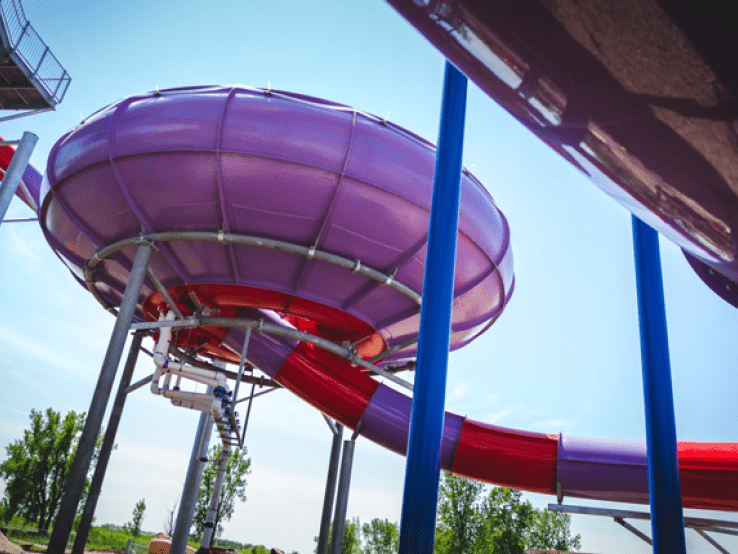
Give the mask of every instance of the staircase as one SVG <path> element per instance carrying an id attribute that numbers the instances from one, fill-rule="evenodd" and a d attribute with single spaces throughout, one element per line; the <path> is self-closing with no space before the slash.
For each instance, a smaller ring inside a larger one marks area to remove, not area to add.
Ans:
<path id="1" fill-rule="evenodd" d="M 31 25 L 25 16 L 20 0 L 0 0 L 0 110 L 40 110 L 53 109 L 63 98 L 72 79 Z"/>

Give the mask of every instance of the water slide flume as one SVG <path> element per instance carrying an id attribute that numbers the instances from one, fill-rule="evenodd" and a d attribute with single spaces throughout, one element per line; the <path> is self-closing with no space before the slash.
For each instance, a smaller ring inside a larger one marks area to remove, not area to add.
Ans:
<path id="1" fill-rule="evenodd" d="M 42 179 L 41 173 L 32 165 L 28 164 L 23 174 L 23 177 L 17 190 L 16 195 L 36 213 L 39 203 L 39 196 Z M 9 145 L 0 146 L 0 179 L 2 179 L 15 152 L 15 148 Z M 5 140 L 1 135 L 0 142 Z"/>
<path id="2" fill-rule="evenodd" d="M 364 360 L 374 359 L 385 370 L 414 356 L 419 317 L 434 158 L 432 144 L 384 120 L 347 107 L 301 95 L 241 87 L 196 87 L 131 96 L 101 110 L 61 138 L 51 152 L 41 194 L 40 224 L 50 245 L 80 281 L 109 306 L 119 305 L 136 246 L 111 247 L 127 239 L 153 240 L 156 247 L 137 307 L 137 321 L 156 321 L 174 305 L 183 316 L 197 318 L 199 327 L 172 331 L 172 345 L 196 350 L 200 356 L 238 362 L 247 326 L 252 329 L 247 360 L 318 409 L 387 448 L 403 454 L 407 443 L 411 398 L 370 376 Z M 477 479 L 536 492 L 627 502 L 647 502 L 645 443 L 564 437 L 491 426 L 446 413 L 441 454 L 441 467 Z M 508 224 L 486 189 L 466 171 L 463 178 L 451 345 L 460 348 L 487 329 L 499 317 L 514 287 Z M 684 506 L 738 511 L 738 444 L 679 443 Z"/>

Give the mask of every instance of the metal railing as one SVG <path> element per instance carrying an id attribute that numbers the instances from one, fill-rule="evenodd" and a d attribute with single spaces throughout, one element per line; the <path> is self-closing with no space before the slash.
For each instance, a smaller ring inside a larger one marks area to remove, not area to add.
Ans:
<path id="1" fill-rule="evenodd" d="M 72 79 L 26 18 L 20 0 L 0 0 L 0 27 L 2 31 L 4 45 L 8 53 L 35 85 L 40 88 L 51 104 L 55 105 L 61 102 Z"/>

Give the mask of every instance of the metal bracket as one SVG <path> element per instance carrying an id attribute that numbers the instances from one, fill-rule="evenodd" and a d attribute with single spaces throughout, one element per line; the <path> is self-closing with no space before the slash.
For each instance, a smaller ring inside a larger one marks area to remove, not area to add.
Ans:
<path id="1" fill-rule="evenodd" d="M 361 429 L 363 425 L 363 421 L 359 421 L 357 424 L 355 429 L 351 437 L 351 442 L 355 442 L 357 437 L 358 437 Z"/>
<path id="2" fill-rule="evenodd" d="M 331 419 L 325 414 L 321 412 L 321 414 L 329 427 L 331 431 L 334 435 L 338 435 L 338 429 L 335 422 Z"/>
<path id="3" fill-rule="evenodd" d="M 636 528 L 632 525 L 624 521 L 624 519 L 620 517 L 616 517 L 612 519 L 617 523 L 624 527 L 624 528 L 651 545 L 653 544 L 651 538 Z"/>
<path id="4" fill-rule="evenodd" d="M 145 236 L 141 236 L 138 240 L 134 241 L 137 246 L 143 246 L 145 245 L 151 247 L 154 251 L 158 252 L 160 250 L 159 249 L 156 245 L 155 241 L 154 241 L 149 238 Z"/>

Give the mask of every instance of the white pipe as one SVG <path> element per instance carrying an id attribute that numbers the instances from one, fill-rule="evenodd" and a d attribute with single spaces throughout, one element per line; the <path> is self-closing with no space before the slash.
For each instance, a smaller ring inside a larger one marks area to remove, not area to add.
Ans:
<path id="1" fill-rule="evenodd" d="M 161 327 L 159 331 L 160 335 L 155 349 L 153 358 L 154 362 L 157 367 L 165 368 L 168 360 L 169 345 L 171 341 L 172 330 L 171 327 Z M 173 321 L 175 317 L 174 313 L 170 311 L 165 315 L 160 313 L 159 321 Z"/>
<path id="2" fill-rule="evenodd" d="M 189 366 L 181 362 L 168 359 L 168 353 L 172 335 L 172 327 L 161 327 L 159 339 L 156 346 L 153 358 L 156 368 L 155 374 L 151 386 L 152 393 L 160 394 L 159 381 L 162 372 L 166 371 L 166 380 L 163 388 L 167 389 L 172 375 L 187 378 L 214 388 L 221 387 L 228 389 L 225 375 L 218 372 Z M 175 317 L 174 312 L 170 311 L 165 315 L 160 315 L 159 321 L 173 321 Z"/>
<path id="3" fill-rule="evenodd" d="M 220 401 L 212 396 L 210 393 L 202 393 L 170 390 L 168 391 L 163 391 L 162 396 L 169 399 L 185 401 L 191 401 L 193 402 L 207 404 L 211 410 L 215 407 L 220 408 Z"/>
<path id="4" fill-rule="evenodd" d="M 189 366 L 181 369 L 169 365 L 165 370 L 169 373 L 215 388 L 224 388 L 225 390 L 229 390 L 226 383 L 226 377 L 222 374 L 215 373 L 207 370 L 203 370 Z M 204 375 L 201 373 L 208 373 L 211 375 Z"/>
<path id="5" fill-rule="evenodd" d="M 164 390 L 168 390 L 170 388 L 170 384 L 172 376 L 172 372 L 167 372 L 165 375 L 164 383 L 163 384 L 163 388 Z"/>
<path id="6" fill-rule="evenodd" d="M 171 400 L 173 404 L 178 405 L 185 404 L 203 412 L 210 413 L 217 417 L 221 417 L 222 413 L 220 401 L 211 394 L 180 391 L 175 391 L 164 391 L 161 395 Z"/>
<path id="7" fill-rule="evenodd" d="M 181 407 L 198 411 L 208 414 L 212 413 L 211 412 L 211 407 L 206 405 L 194 402 L 175 400 L 170 401 L 174 406 Z"/>
<path id="8" fill-rule="evenodd" d="M 153 360 L 155 364 L 155 370 L 153 379 L 151 383 L 151 392 L 154 394 L 159 394 L 159 379 L 162 373 L 162 369 L 167 358 L 169 342 L 171 341 L 171 329 L 165 327 L 160 329 L 160 335 L 154 350 Z M 173 319 L 174 314 L 171 312 L 165 316 L 164 313 L 160 314 L 159 321 L 164 321 L 168 319 Z"/>
<path id="9" fill-rule="evenodd" d="M 152 393 L 156 395 L 160 394 L 158 385 L 159 381 L 162 371 L 159 366 L 155 366 L 155 369 L 151 383 L 150 389 Z"/>

